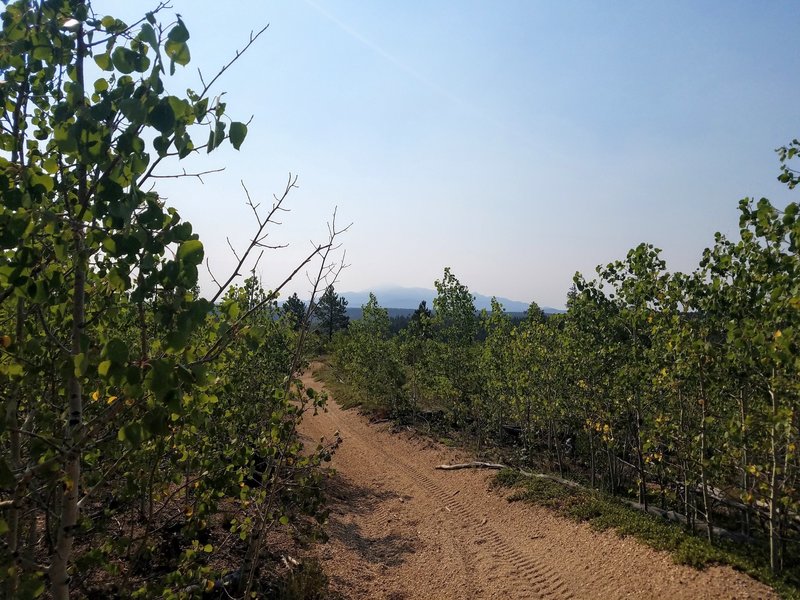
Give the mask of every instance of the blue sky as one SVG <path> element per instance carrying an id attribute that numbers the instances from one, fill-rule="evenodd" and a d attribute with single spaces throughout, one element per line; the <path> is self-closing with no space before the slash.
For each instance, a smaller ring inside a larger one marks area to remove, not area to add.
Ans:
<path id="1" fill-rule="evenodd" d="M 799 92 L 800 53 L 795 43 L 800 4 L 794 1 L 750 2 L 423 1 L 383 2 L 317 0 L 243 1 L 174 0 L 165 17 L 180 13 L 191 33 L 192 64 L 169 85 L 174 93 L 197 85 L 196 67 L 208 76 L 245 43 L 250 31 L 270 23 L 267 33 L 220 81 L 216 92 L 226 91 L 229 114 L 243 121 L 253 115 L 248 138 L 240 153 L 229 149 L 173 166 L 172 171 L 225 167 L 226 172 L 197 180 L 163 181 L 160 189 L 200 233 L 215 271 L 223 274 L 234 261 L 224 238 L 242 246 L 252 227 L 239 181 L 264 203 L 282 189 L 289 171 L 301 177 L 282 227 L 275 230 L 273 242 L 290 243 L 290 248 L 266 255 L 258 269 L 267 287 L 282 279 L 313 239 L 323 238 L 331 211 L 337 206 L 340 221 L 354 224 L 343 240 L 350 266 L 342 274 L 338 290 L 360 290 L 387 284 L 429 287 L 447 265 L 474 292 L 561 307 L 575 270 L 591 274 L 595 266 L 621 257 L 642 240 L 661 247 L 672 270 L 692 270 L 716 231 L 737 234 L 737 201 L 744 196 L 767 196 L 780 206 L 795 198 L 774 179 L 779 169 L 774 149 L 800 134 Z M 94 1 L 95 9 L 132 20 L 138 11 L 132 2 Z M 301 277 L 289 290 L 303 295 L 309 284 Z"/>

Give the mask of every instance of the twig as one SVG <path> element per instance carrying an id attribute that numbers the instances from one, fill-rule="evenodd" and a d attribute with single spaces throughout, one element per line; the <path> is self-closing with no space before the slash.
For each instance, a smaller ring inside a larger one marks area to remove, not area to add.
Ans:
<path id="1" fill-rule="evenodd" d="M 215 169 L 211 169 L 195 173 L 187 173 L 185 169 L 184 169 L 182 174 L 162 175 L 151 175 L 151 179 L 174 179 L 188 177 L 194 177 L 198 179 L 202 184 L 203 182 L 202 176 L 212 174 L 223 172 L 225 169 L 225 167 Z"/>
<path id="2" fill-rule="evenodd" d="M 293 176 L 290 172 L 286 186 L 281 196 L 276 198 L 276 202 L 267 214 L 265 219 L 258 219 L 258 227 L 256 232 L 247 248 L 240 258 L 234 250 L 234 256 L 236 256 L 238 262 L 233 271 L 226 281 L 221 285 L 218 284 L 218 291 L 210 301 L 214 305 L 219 298 L 225 291 L 234 279 L 239 276 L 242 268 L 248 257 L 254 248 L 260 246 L 260 240 L 264 239 L 263 232 L 267 225 L 275 222 L 271 219 L 278 211 L 283 210 L 281 205 L 285 201 L 292 189 L 296 188 L 297 176 Z M 255 211 L 257 210 L 250 197 L 247 189 L 242 182 L 248 201 L 248 205 Z M 233 251 L 232 246 L 228 240 L 229 245 Z M 308 262 L 309 258 L 303 264 Z"/>
<path id="3" fill-rule="evenodd" d="M 204 83 L 204 88 L 200 96 L 201 99 L 207 94 L 209 90 L 220 76 L 239 59 L 240 56 L 246 52 L 249 48 L 268 28 L 269 23 L 260 30 L 254 34 L 251 32 L 248 43 L 240 50 L 236 50 L 234 58 L 233 58 L 219 70 L 217 74 L 206 84 Z M 202 75 L 200 73 L 201 82 L 204 82 Z"/>

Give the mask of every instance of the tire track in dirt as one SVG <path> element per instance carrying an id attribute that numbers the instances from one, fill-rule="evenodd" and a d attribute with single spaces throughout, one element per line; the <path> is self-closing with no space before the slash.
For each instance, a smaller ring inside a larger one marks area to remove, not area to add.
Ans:
<path id="1" fill-rule="evenodd" d="M 348 439 L 358 447 L 366 447 L 383 457 L 382 465 L 385 471 L 399 470 L 404 474 L 407 485 L 420 488 L 439 503 L 448 513 L 447 522 L 451 535 L 458 540 L 457 546 L 461 561 L 468 566 L 467 572 L 473 572 L 475 567 L 491 581 L 500 582 L 505 589 L 504 597 L 525 599 L 538 598 L 545 600 L 567 600 L 574 597 L 559 574 L 544 565 L 533 556 L 509 545 L 498 532 L 457 496 L 461 490 L 447 485 L 447 475 L 443 475 L 443 483 L 438 483 L 422 470 L 415 467 L 398 455 L 390 455 L 380 444 L 374 443 L 374 429 L 358 420 L 343 419 L 337 407 L 331 407 L 329 414 L 343 438 Z M 474 544 L 475 536 L 471 530 L 479 532 L 486 545 Z M 384 514 L 381 508 L 373 513 L 379 517 Z M 471 582 L 467 579 L 468 588 Z"/>
<path id="2" fill-rule="evenodd" d="M 457 532 L 465 545 L 469 545 L 474 536 L 465 537 L 463 533 L 466 525 L 472 524 L 487 542 L 483 551 L 470 557 L 471 562 L 477 561 L 482 563 L 482 571 L 493 574 L 492 579 L 500 579 L 509 589 L 510 597 L 566 600 L 573 597 L 559 575 L 543 565 L 532 556 L 526 556 L 508 544 L 485 520 L 481 521 L 477 513 L 454 495 L 461 490 L 447 492 L 444 486 L 440 486 L 423 473 L 399 459 L 397 465 L 414 478 L 454 516 L 462 526 Z M 499 556 L 504 560 L 499 563 L 494 558 Z"/>
<path id="3" fill-rule="evenodd" d="M 432 527 L 431 516 L 435 518 L 440 509 L 433 501 L 442 497 L 440 490 L 421 485 L 412 467 L 387 452 L 369 436 L 370 428 L 342 413 L 338 406 L 331 405 L 328 411 L 304 422 L 303 433 L 317 439 L 324 436 L 331 440 L 334 431 L 338 431 L 344 442 L 334 458 L 334 468 L 339 469 L 334 486 L 362 485 L 365 479 L 377 487 L 387 489 L 389 493 L 379 501 L 368 506 L 368 511 L 359 515 L 364 529 L 370 532 L 369 536 L 374 542 L 385 529 L 384 525 L 397 517 L 398 506 L 392 500 L 400 498 L 406 507 L 413 501 L 415 511 L 422 513 L 422 519 L 406 519 L 403 534 L 415 548 L 414 555 L 419 552 L 422 560 L 412 561 L 433 564 L 442 561 L 431 561 L 424 556 L 424 546 L 433 546 L 417 526 Z M 436 570 L 426 569 L 409 580 L 415 589 L 389 591 L 386 595 L 373 589 L 364 595 L 361 586 L 351 589 L 351 581 L 347 582 L 346 589 L 339 590 L 348 597 L 384 597 L 393 599 L 427 597 L 419 595 L 422 590 L 438 587 L 443 579 L 448 581 L 452 594 L 438 593 L 435 597 L 469 598 L 476 597 L 472 575 L 474 568 L 457 529 L 449 520 L 439 523 L 447 529 L 437 545 L 438 554 L 448 557 L 446 568 L 450 577 L 443 577 Z M 331 536 L 340 554 L 351 560 L 359 558 L 349 549 L 356 545 L 352 539 L 358 535 L 347 519 L 333 518 Z M 340 578 L 338 564 L 329 564 L 335 580 Z M 381 575 L 379 568 L 377 573 L 367 574 L 367 581 Z M 344 507 L 351 510 L 366 508 L 363 503 L 357 506 Z M 341 458 L 346 458 L 349 468 L 343 469 Z M 314 381 L 306 380 L 306 385 L 320 387 Z"/>
<path id="4" fill-rule="evenodd" d="M 321 548 L 321 560 L 336 590 L 348 598 L 383 598 L 388 600 L 486 598 L 550 599 L 589 598 L 776 598 L 770 589 L 729 568 L 717 567 L 702 571 L 672 564 L 669 557 L 609 532 L 597 533 L 584 524 L 571 523 L 540 507 L 510 503 L 501 494 L 487 490 L 490 473 L 466 470 L 446 472 L 432 470 L 436 464 L 466 460 L 465 453 L 446 448 L 420 437 L 393 433 L 388 425 L 371 425 L 354 411 L 344 411 L 331 401 L 327 412 L 304 419 L 300 432 L 316 441 L 338 430 L 344 441 L 332 460 L 337 473 L 331 485 L 333 500 L 329 526 L 330 542 Z M 323 387 L 308 375 L 302 377 L 307 387 Z"/>

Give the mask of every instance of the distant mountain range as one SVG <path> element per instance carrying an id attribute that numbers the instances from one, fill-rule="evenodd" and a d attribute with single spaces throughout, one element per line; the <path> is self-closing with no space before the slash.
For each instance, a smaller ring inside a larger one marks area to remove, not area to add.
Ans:
<path id="1" fill-rule="evenodd" d="M 423 288 L 387 287 L 382 287 L 372 290 L 381 306 L 389 309 L 390 316 L 395 316 L 411 314 L 419 305 L 424 300 L 429 308 L 433 308 L 433 300 L 437 294 L 435 290 Z M 360 307 L 368 302 L 370 290 L 358 292 L 345 292 L 341 294 L 348 300 L 348 311 L 358 311 L 358 316 L 351 316 L 356 319 L 360 314 Z M 527 311 L 530 303 L 516 301 L 505 298 L 499 297 L 497 299 L 508 313 L 522 313 Z M 476 310 L 491 309 L 491 297 L 474 293 Z M 539 307 L 547 314 L 564 313 L 564 310 L 544 306 Z"/>

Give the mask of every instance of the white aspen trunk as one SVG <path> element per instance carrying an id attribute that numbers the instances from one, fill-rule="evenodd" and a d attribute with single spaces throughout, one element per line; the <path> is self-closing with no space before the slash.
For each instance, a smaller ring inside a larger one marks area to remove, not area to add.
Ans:
<path id="1" fill-rule="evenodd" d="M 55 549 L 49 568 L 49 575 L 52 587 L 52 595 L 55 600 L 70 600 L 70 580 L 68 569 L 72 554 L 74 535 L 79 516 L 79 494 L 81 470 L 81 449 L 76 446 L 83 424 L 82 376 L 74 368 L 68 382 L 68 411 L 64 445 L 66 453 L 64 460 L 65 483 Z M 87 173 L 85 165 L 78 165 L 78 193 L 77 214 L 73 215 L 73 238 L 74 242 L 73 257 L 74 279 L 72 305 L 71 354 L 73 360 L 82 353 L 81 340 L 85 326 L 85 293 L 88 261 L 86 255 L 84 227 L 80 219 L 88 201 Z M 86 51 L 82 28 L 77 32 L 76 81 L 79 96 L 83 103 L 84 93 L 84 59 Z"/>

